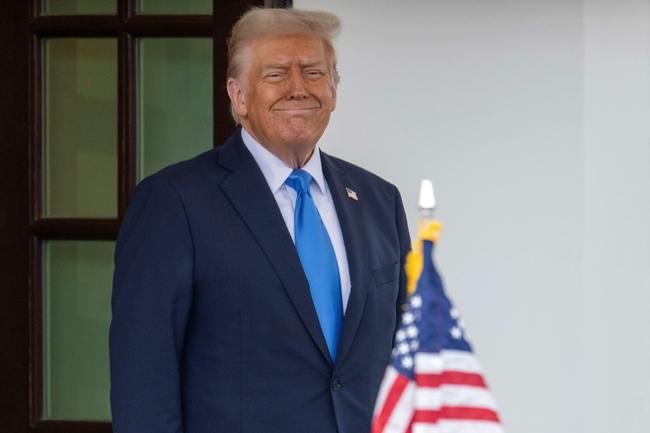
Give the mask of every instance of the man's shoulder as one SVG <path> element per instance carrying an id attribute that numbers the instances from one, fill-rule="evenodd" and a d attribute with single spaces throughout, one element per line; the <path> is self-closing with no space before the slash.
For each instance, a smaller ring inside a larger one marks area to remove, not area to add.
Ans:
<path id="1" fill-rule="evenodd" d="M 150 182 L 168 182 L 179 187 L 184 187 L 195 188 L 202 185 L 212 187 L 215 183 L 218 184 L 232 171 L 232 161 L 237 161 L 242 159 L 242 155 L 243 144 L 239 130 L 238 128 L 221 146 L 210 149 L 190 159 L 178 162 L 163 168 L 145 179 Z M 229 159 L 226 155 L 230 155 Z"/>
<path id="2" fill-rule="evenodd" d="M 360 166 L 337 157 L 321 152 L 323 159 L 325 160 L 341 173 L 344 177 L 349 179 L 357 184 L 362 186 L 394 193 L 397 189 L 395 185 L 376 174 Z"/>
<path id="3" fill-rule="evenodd" d="M 220 179 L 228 172 L 224 168 L 219 165 L 219 158 L 220 148 L 213 148 L 202 153 L 192 158 L 174 163 L 163 168 L 155 172 L 143 179 L 142 183 L 155 184 L 169 184 L 178 189 L 191 188 L 203 184 L 215 182 L 219 183 Z"/>

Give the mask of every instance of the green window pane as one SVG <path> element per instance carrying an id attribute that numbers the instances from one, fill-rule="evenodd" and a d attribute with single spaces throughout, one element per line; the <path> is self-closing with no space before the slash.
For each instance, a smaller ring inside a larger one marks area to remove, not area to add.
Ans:
<path id="1" fill-rule="evenodd" d="M 54 240 L 43 243 L 43 386 L 44 418 L 60 420 L 110 420 L 109 387 L 108 335 L 110 319 L 111 282 L 113 269 L 113 254 L 115 243 L 111 241 L 87 241 Z"/>
<path id="2" fill-rule="evenodd" d="M 44 0 L 42 3 L 42 14 L 47 15 L 86 15 L 109 14 L 116 14 L 116 0 Z"/>
<path id="3" fill-rule="evenodd" d="M 207 38 L 146 38 L 139 41 L 138 52 L 138 178 L 141 179 L 171 163 L 190 158 L 213 147 L 212 40 Z"/>
<path id="4" fill-rule="evenodd" d="M 116 217 L 117 210 L 117 40 L 108 38 L 53 38 L 44 40 L 43 124 L 43 215 L 49 217 Z"/>
<path id="5" fill-rule="evenodd" d="M 212 14 L 213 8 L 212 9 L 213 0 L 140 0 L 138 3 L 138 12 L 144 14 L 170 14 L 191 15 Z"/>

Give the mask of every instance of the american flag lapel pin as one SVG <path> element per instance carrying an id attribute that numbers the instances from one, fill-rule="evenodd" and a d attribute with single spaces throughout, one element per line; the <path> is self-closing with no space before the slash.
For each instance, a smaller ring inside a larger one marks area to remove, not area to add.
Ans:
<path id="1" fill-rule="evenodd" d="M 348 198 L 357 201 L 359 200 L 356 192 L 353 190 L 347 187 L 345 188 Z"/>

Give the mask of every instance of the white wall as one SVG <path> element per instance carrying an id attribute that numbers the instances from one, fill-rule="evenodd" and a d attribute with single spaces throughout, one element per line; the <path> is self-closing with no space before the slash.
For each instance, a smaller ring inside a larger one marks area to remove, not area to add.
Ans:
<path id="1" fill-rule="evenodd" d="M 650 110 L 649 106 L 650 78 L 649 5 L 647 1 L 626 0 L 622 2 L 591 0 L 585 3 L 584 142 L 584 197 L 583 300 L 584 340 L 583 365 L 586 388 L 587 432 L 650 432 L 650 284 Z"/>
<path id="2" fill-rule="evenodd" d="M 650 313 L 650 192 L 649 13 L 648 0 L 565 0 L 561 1 L 505 0 L 392 1 L 294 0 L 295 7 L 326 9 L 341 16 L 344 28 L 338 43 L 340 70 L 339 105 L 321 145 L 328 151 L 372 170 L 400 186 L 413 227 L 416 223 L 416 191 L 421 177 L 433 177 L 445 232 L 438 250 L 438 260 L 450 293 L 461 308 L 510 433 L 648 433 L 650 429 Z"/>

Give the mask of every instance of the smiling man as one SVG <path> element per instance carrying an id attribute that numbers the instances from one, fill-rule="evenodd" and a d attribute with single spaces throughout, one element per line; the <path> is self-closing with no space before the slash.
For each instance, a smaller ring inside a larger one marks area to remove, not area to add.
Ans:
<path id="1" fill-rule="evenodd" d="M 230 40 L 227 89 L 234 119 L 241 126 L 226 143 L 191 160 L 171 166 L 140 182 L 120 230 L 116 251 L 110 341 L 113 430 L 117 433 L 234 433 L 364 433 L 369 431 L 374 401 L 388 359 L 405 292 L 403 262 L 410 245 L 403 207 L 397 189 L 373 174 L 322 152 L 317 145 L 335 108 L 338 76 L 332 39 L 339 29 L 339 20 L 329 13 L 272 9 L 252 9 L 235 24 Z"/>

